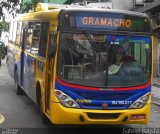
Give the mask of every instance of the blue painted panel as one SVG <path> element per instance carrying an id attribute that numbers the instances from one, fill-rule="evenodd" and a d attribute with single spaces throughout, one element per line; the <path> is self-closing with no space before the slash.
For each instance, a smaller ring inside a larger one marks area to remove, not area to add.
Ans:
<path id="1" fill-rule="evenodd" d="M 32 100 L 35 100 L 34 90 L 35 88 L 35 83 L 36 67 L 36 58 L 33 57 L 27 54 L 25 54 L 24 57 L 24 80 L 23 78 L 24 84 L 24 89 L 25 91 Z"/>
<path id="2" fill-rule="evenodd" d="M 101 106 L 104 103 L 108 104 L 108 108 L 106 109 L 128 109 L 132 103 L 145 94 L 151 91 L 151 86 L 148 87 L 143 89 L 136 90 L 120 91 L 108 91 L 96 90 L 96 91 L 80 89 L 76 88 L 72 88 L 61 85 L 59 82 L 56 82 L 56 89 L 60 90 L 68 95 L 77 102 L 78 104 L 81 108 L 96 109 L 102 109 Z M 92 102 L 90 103 L 84 103 L 78 102 L 76 101 L 77 99 L 82 100 L 89 100 Z M 117 101 L 122 102 L 121 104 L 113 104 L 117 102 Z M 124 101 L 128 103 L 124 104 L 123 104 Z"/>

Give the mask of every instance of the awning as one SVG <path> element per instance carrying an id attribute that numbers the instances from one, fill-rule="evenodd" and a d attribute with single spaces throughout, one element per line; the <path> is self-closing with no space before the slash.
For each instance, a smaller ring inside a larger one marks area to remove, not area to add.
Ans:
<path id="1" fill-rule="evenodd" d="M 153 15 L 157 13 L 158 12 L 160 12 L 160 0 L 157 0 L 157 1 L 147 4 L 143 7 L 137 8 L 139 9 L 134 9 L 134 11 L 139 12 L 149 12 Z"/>

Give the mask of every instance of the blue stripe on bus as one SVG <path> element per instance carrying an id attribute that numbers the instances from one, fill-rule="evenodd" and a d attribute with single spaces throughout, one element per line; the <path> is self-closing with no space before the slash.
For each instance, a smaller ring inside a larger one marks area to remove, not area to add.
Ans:
<path id="1" fill-rule="evenodd" d="M 121 91 L 109 91 L 97 90 L 99 91 L 91 90 L 84 90 L 77 88 L 72 88 L 62 85 L 58 82 L 56 80 L 56 89 L 60 90 L 68 95 L 73 99 L 76 101 L 77 99 L 82 100 L 89 100 L 92 102 L 90 103 L 83 103 L 77 102 L 80 107 L 80 108 L 93 109 L 102 109 L 101 107 L 102 103 L 106 103 L 108 104 L 108 108 L 106 109 L 128 109 L 131 104 L 139 98 L 145 94 L 151 91 L 151 86 L 147 87 L 148 88 L 143 88 L 139 90 L 135 90 Z M 123 101 L 130 102 L 132 103 L 125 104 L 121 104 L 113 105 L 114 100 L 115 101 Z"/>

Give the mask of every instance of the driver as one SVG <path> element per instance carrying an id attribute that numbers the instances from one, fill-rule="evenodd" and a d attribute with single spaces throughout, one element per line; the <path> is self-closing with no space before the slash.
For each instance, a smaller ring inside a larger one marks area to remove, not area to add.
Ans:
<path id="1" fill-rule="evenodd" d="M 109 55 L 112 55 L 110 60 L 112 60 L 112 64 L 109 66 L 108 70 L 108 74 L 112 74 L 110 75 L 115 74 L 119 71 L 119 70 L 121 66 L 122 62 L 123 54 L 124 56 L 124 51 L 123 47 L 119 45 L 115 45 L 114 47 L 114 45 L 109 49 L 111 49 L 110 52 L 111 54 Z"/>

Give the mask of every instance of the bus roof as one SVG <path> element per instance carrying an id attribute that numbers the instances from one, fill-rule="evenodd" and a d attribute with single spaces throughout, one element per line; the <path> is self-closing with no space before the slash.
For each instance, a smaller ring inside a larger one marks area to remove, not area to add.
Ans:
<path id="1" fill-rule="evenodd" d="M 57 9 L 62 10 L 60 9 L 71 10 L 78 10 L 89 11 L 87 10 L 91 11 L 95 11 L 96 8 L 96 11 L 111 12 L 117 13 L 128 14 L 132 15 L 145 16 L 147 17 L 147 14 L 138 12 L 125 10 L 115 9 L 109 9 L 94 7 L 85 5 L 87 6 L 85 6 L 77 5 L 79 6 L 75 5 L 72 5 L 60 4 L 44 3 L 39 3 L 36 8 L 36 11 L 40 11 L 44 10 L 42 11 L 49 10 L 53 10 Z"/>
<path id="2" fill-rule="evenodd" d="M 101 22 L 109 25 L 106 23 L 108 18 L 110 18 L 110 15 L 114 16 L 111 20 L 113 23 L 114 19 L 116 20 L 116 22 L 115 23 L 117 28 L 117 21 L 122 21 L 120 19 L 120 18 L 123 19 L 124 17 L 130 18 L 130 22 L 132 19 L 134 26 L 135 30 L 137 29 L 136 26 L 137 25 L 141 26 L 140 25 L 139 23 L 144 27 L 142 31 L 146 28 L 149 27 L 149 29 L 151 29 L 149 17 L 146 14 L 137 12 L 121 10 L 117 9 L 107 9 L 95 7 L 81 6 L 55 4 L 53 4 L 39 3 L 36 8 L 34 13 L 33 11 L 28 13 L 18 15 L 16 20 L 25 21 L 48 21 L 52 20 L 50 26 L 54 27 L 63 28 L 65 23 L 66 27 L 67 21 L 68 20 L 63 20 L 65 17 L 65 15 L 70 15 L 69 17 L 73 16 L 77 19 L 76 22 L 80 22 L 80 15 L 84 17 L 86 17 L 85 15 L 91 15 L 87 17 L 91 17 L 92 17 L 96 15 L 100 17 L 98 18 L 95 18 L 93 19 L 98 21 L 95 23 L 99 23 L 100 21 L 101 17 L 104 21 L 105 18 L 105 22 Z M 143 26 L 142 21 L 145 21 L 145 18 L 147 21 L 147 26 Z M 76 27 L 79 25 L 82 29 L 82 26 L 80 26 L 80 23 L 74 23 L 74 27 L 78 28 Z M 106 28 L 113 28 L 113 25 L 112 27 L 104 27 Z M 134 18 L 137 18 L 137 21 L 134 20 Z M 68 28 L 71 28 L 71 24 L 70 27 L 68 24 Z M 117 18 L 118 15 L 119 20 L 116 19 L 115 18 Z M 101 27 L 103 30 L 104 28 L 103 26 L 103 28 Z M 65 21 L 64 22 L 64 23 L 61 22 Z M 84 27 L 87 28 L 87 26 Z M 150 31 L 152 30 L 147 30 Z"/>
<path id="3" fill-rule="evenodd" d="M 66 9 L 62 8 L 65 10 L 72 11 L 88 11 L 93 12 L 91 11 L 95 12 L 95 8 L 97 13 L 98 12 L 111 13 L 128 14 L 126 15 L 140 16 L 149 18 L 147 14 L 138 12 L 130 11 L 126 10 L 114 9 L 108 9 L 100 8 L 94 7 L 96 8 L 93 7 L 86 7 L 84 8 L 80 7 L 82 8 L 75 7 L 77 8 L 73 7 L 69 7 L 71 8 L 64 8 Z"/>
<path id="4" fill-rule="evenodd" d="M 91 12 L 95 12 L 95 8 L 96 10 L 96 12 L 111 13 L 125 14 L 134 16 L 138 16 L 150 18 L 146 15 L 148 14 L 142 13 L 131 11 L 126 10 L 112 9 L 107 9 L 95 7 L 85 6 L 80 6 L 70 5 L 60 4 L 44 3 L 39 3 L 36 8 L 34 13 L 33 11 L 32 11 L 28 13 L 17 15 L 23 18 L 24 20 L 25 16 L 27 20 L 31 18 L 28 16 L 37 16 L 41 15 L 41 18 L 43 18 L 43 15 L 41 14 L 45 14 L 45 15 L 44 17 L 49 19 L 53 18 L 57 18 L 60 11 L 74 11 Z M 49 15 L 47 16 L 46 16 L 47 14 Z M 48 14 L 53 14 L 51 15 Z"/>

